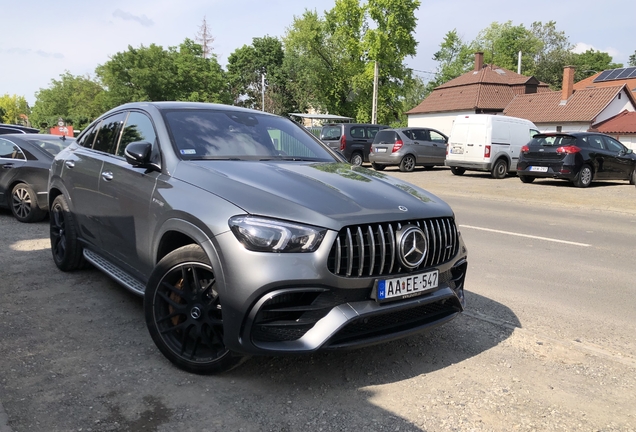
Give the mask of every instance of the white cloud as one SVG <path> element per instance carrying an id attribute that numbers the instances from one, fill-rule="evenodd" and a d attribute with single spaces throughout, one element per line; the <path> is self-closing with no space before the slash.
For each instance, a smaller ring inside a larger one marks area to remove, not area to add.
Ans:
<path id="1" fill-rule="evenodd" d="M 135 21 L 146 27 L 150 27 L 154 25 L 153 21 L 145 15 L 137 16 L 127 12 L 120 10 L 122 9 L 118 9 L 113 12 L 113 16 L 116 18 L 120 18 L 127 21 Z"/>
<path id="2" fill-rule="evenodd" d="M 574 53 L 579 54 L 583 53 L 589 50 L 593 50 L 598 51 L 593 45 L 590 45 L 579 41 L 571 51 Z"/>

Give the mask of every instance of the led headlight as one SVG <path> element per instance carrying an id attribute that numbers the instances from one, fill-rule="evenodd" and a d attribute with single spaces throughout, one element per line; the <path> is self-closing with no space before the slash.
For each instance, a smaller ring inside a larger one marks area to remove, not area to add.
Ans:
<path id="1" fill-rule="evenodd" d="M 268 252 L 313 252 L 318 248 L 326 232 L 326 229 L 292 223 L 274 219 L 246 216 L 235 216 L 229 219 L 229 226 L 239 241 L 248 249 L 253 251 Z"/>

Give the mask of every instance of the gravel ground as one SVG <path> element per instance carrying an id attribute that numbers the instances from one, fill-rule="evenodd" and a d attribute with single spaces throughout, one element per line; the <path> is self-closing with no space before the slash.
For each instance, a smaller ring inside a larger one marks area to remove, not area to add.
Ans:
<path id="1" fill-rule="evenodd" d="M 94 269 L 64 274 L 56 269 L 50 257 L 47 222 L 29 225 L 17 223 L 6 211 L 0 213 L 0 399 L 8 416 L 8 425 L 14 432 L 101 431 L 539 431 L 636 431 L 636 360 L 572 341 L 563 341 L 521 328 L 508 307 L 471 292 L 466 295 L 471 308 L 456 320 L 430 332 L 391 343 L 354 351 L 328 352 L 308 356 L 254 357 L 229 373 L 217 376 L 194 376 L 174 368 L 156 349 L 145 327 L 141 299 L 127 292 Z M 564 183 L 545 181 L 527 185 L 512 177 L 485 189 L 469 179 L 483 176 L 479 174 L 456 178 L 448 173 L 409 173 L 408 179 L 440 195 L 482 195 L 485 200 L 503 200 L 583 208 L 587 202 L 601 202 L 600 210 L 636 214 L 636 194 L 633 186 L 600 184 L 578 193 Z M 563 198 L 556 204 L 550 191 L 557 187 Z M 9 429 L 0 408 L 0 432 Z M 484 313 L 497 309 L 505 321 Z M 408 175 L 387 169 L 394 176 Z"/>

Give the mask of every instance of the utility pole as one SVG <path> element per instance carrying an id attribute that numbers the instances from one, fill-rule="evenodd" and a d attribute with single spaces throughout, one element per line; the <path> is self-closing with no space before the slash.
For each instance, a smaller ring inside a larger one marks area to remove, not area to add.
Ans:
<path id="1" fill-rule="evenodd" d="M 378 63 L 379 62 L 375 61 L 374 70 L 373 94 L 372 109 L 372 124 L 377 124 L 377 111 L 378 89 L 378 80 L 379 70 Z"/>
<path id="2" fill-rule="evenodd" d="M 262 78 L 262 100 L 262 111 L 264 111 L 265 101 L 265 74 L 263 73 L 261 74 Z"/>

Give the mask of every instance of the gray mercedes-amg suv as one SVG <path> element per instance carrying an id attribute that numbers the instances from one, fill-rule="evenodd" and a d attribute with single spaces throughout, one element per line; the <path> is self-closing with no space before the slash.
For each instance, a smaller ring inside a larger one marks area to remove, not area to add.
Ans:
<path id="1" fill-rule="evenodd" d="M 50 171 L 49 186 L 51 247 L 55 263 L 63 272 L 78 269 L 90 263 L 144 298 L 145 317 L 151 335 L 159 350 L 178 367 L 197 373 L 219 372 L 235 366 L 242 357 L 253 354 L 301 353 L 367 345 L 398 338 L 447 322 L 463 310 L 467 252 L 449 206 L 428 192 L 384 174 L 351 165 L 294 122 L 274 115 L 222 105 L 170 102 L 130 103 L 109 111 L 86 128 L 76 141 L 57 156 Z"/>

